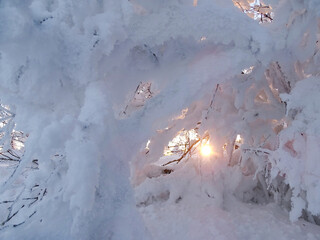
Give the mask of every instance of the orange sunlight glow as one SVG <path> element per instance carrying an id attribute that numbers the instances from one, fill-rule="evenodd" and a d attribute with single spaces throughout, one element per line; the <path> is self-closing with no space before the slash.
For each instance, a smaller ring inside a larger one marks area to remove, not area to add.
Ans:
<path id="1" fill-rule="evenodd" d="M 193 6 L 196 7 L 198 3 L 198 0 L 193 0 Z"/>
<path id="2" fill-rule="evenodd" d="M 241 138 L 240 134 L 237 134 L 236 140 L 234 140 L 238 143 L 241 143 L 242 142 L 242 138 Z"/>
<path id="3" fill-rule="evenodd" d="M 200 151 L 202 156 L 207 157 L 213 154 L 213 151 L 212 146 L 208 145 L 210 144 L 206 144 L 202 146 L 201 147 Z"/>

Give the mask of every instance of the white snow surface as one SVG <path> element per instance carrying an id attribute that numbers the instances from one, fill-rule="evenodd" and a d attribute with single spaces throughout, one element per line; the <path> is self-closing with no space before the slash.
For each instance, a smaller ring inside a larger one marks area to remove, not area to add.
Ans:
<path id="1" fill-rule="evenodd" d="M 159 205 L 147 207 L 142 213 L 146 224 L 152 234 L 153 239 L 186 239 L 190 240 L 203 239 L 216 239 L 221 240 L 236 239 L 248 239 L 252 240 L 259 239 L 265 240 L 280 239 L 307 239 L 314 240 L 319 239 L 319 228 L 309 223 L 302 221 L 292 223 L 288 220 L 288 216 L 277 206 L 273 204 L 265 206 L 249 205 L 241 203 L 236 200 L 227 200 L 223 209 L 216 207 L 209 201 L 205 202 L 195 198 L 193 202 L 183 203 L 179 205 Z"/>

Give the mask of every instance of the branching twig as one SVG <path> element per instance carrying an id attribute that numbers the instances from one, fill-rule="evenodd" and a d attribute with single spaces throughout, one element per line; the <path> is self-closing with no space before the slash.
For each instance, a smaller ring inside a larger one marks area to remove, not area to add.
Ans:
<path id="1" fill-rule="evenodd" d="M 178 159 L 170 161 L 162 165 L 162 166 L 166 166 L 170 164 L 175 162 L 179 163 L 182 159 L 186 157 L 188 153 L 190 153 L 193 149 L 193 147 L 201 141 L 205 139 L 208 139 L 209 137 L 209 135 L 207 134 L 202 138 L 200 138 L 198 139 L 189 146 L 189 147 Z"/>
<path id="2" fill-rule="evenodd" d="M 193 144 L 189 145 L 191 146 L 187 149 L 188 150 L 184 152 L 181 157 L 175 160 L 170 161 L 162 165 L 163 166 L 165 166 L 175 162 L 179 163 L 192 149 L 196 144 L 200 142 L 201 139 L 196 140 Z"/>

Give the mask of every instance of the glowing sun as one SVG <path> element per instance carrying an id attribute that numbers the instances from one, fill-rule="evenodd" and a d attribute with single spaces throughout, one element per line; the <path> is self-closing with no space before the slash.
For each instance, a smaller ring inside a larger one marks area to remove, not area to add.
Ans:
<path id="1" fill-rule="evenodd" d="M 209 156 L 213 154 L 213 150 L 211 146 L 209 144 L 205 144 L 207 145 L 202 146 L 200 152 L 202 153 L 200 154 L 206 157 Z"/>

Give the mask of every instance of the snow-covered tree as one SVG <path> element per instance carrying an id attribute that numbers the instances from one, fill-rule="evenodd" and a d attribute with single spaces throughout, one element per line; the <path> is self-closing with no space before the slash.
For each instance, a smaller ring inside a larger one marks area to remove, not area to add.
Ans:
<path id="1" fill-rule="evenodd" d="M 0 210 L 0 237 L 9 239 L 166 239 L 175 231 L 167 229 L 165 221 L 156 224 L 156 220 L 164 216 L 161 211 L 170 211 L 168 224 L 178 221 L 189 225 L 185 218 L 194 217 L 195 229 L 201 222 L 204 208 L 209 208 L 206 219 L 213 219 L 208 213 L 221 214 L 213 223 L 215 233 L 193 232 L 186 236 L 182 227 L 177 227 L 179 239 L 222 239 L 241 239 L 254 231 L 243 232 L 246 227 L 244 222 L 231 233 L 220 227 L 224 218 L 231 220 L 236 207 L 252 210 L 241 202 L 258 204 L 252 219 L 260 217 L 258 208 L 275 203 L 289 213 L 289 219 L 294 222 L 301 218 L 319 225 L 320 205 L 319 126 L 320 122 L 318 93 L 320 89 L 319 69 L 320 5 L 317 0 L 244 1 L 226 0 L 80 0 L 41 0 L 13 1 L 0 1 L 0 91 L 1 143 Z M 295 230 L 279 233 L 281 226 L 274 226 L 274 234 L 300 239 L 307 230 Z M 261 238 L 266 232 L 262 232 L 256 238 Z"/>

